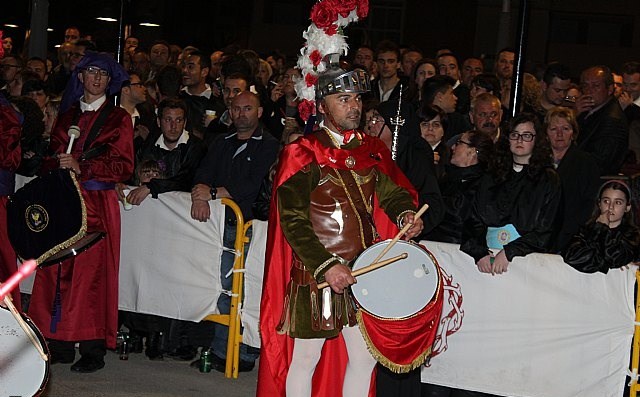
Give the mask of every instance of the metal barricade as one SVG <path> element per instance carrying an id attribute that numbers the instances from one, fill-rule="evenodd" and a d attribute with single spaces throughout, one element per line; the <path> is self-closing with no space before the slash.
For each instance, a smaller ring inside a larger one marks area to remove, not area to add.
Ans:
<path id="1" fill-rule="evenodd" d="M 237 378 L 239 365 L 239 348 L 242 341 L 242 331 L 240 313 L 240 308 L 242 304 L 243 290 L 245 257 L 244 250 L 245 245 L 249 243 L 249 239 L 246 235 L 248 230 L 251 226 L 251 221 L 245 222 L 241 211 L 237 204 L 232 200 L 227 198 L 221 198 L 222 205 L 228 206 L 234 211 L 237 221 L 236 236 L 234 248 L 236 255 L 233 268 L 232 279 L 231 304 L 229 314 L 212 314 L 205 317 L 204 320 L 218 323 L 229 327 L 227 346 L 226 360 L 225 377 L 230 378 Z"/>

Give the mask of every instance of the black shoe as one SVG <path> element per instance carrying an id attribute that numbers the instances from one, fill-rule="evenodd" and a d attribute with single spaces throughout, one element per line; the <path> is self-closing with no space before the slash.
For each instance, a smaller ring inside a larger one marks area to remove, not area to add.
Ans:
<path id="1" fill-rule="evenodd" d="M 224 373 L 226 369 L 226 359 L 223 359 L 212 353 L 211 356 L 211 365 L 212 369 L 216 370 L 216 371 Z"/>
<path id="2" fill-rule="evenodd" d="M 221 358 L 214 354 L 212 354 L 211 359 L 212 368 L 219 372 L 225 373 L 226 368 L 226 360 Z M 252 371 L 255 366 L 255 362 L 249 361 L 239 360 L 238 368 L 238 372 L 248 372 Z"/>
<path id="3" fill-rule="evenodd" d="M 104 362 L 103 358 L 100 358 L 88 356 L 82 356 L 76 363 L 71 366 L 71 371 L 83 373 L 92 373 L 97 371 L 105 366 L 105 362 Z"/>
<path id="4" fill-rule="evenodd" d="M 141 335 L 137 334 L 130 334 L 130 352 L 133 353 L 142 353 L 143 351 L 143 338 Z"/>
<path id="5" fill-rule="evenodd" d="M 248 361 L 240 360 L 239 362 L 238 371 L 241 372 L 249 372 L 253 370 L 255 366 L 255 362 L 253 361 Z"/>
<path id="6" fill-rule="evenodd" d="M 145 354 L 150 360 L 154 361 L 158 361 L 163 360 L 163 353 L 160 347 L 161 343 L 161 335 L 158 331 L 153 333 L 151 333 L 147 336 L 146 343 L 146 347 Z"/>
<path id="7" fill-rule="evenodd" d="M 197 348 L 190 346 L 184 346 L 178 348 L 172 352 L 171 352 L 166 355 L 176 360 L 185 361 L 192 361 L 196 356 L 197 352 Z"/>
<path id="8" fill-rule="evenodd" d="M 68 357 L 57 355 L 56 355 L 52 353 L 49 362 L 51 364 L 70 364 L 74 362 L 75 358 L 76 357 Z"/>

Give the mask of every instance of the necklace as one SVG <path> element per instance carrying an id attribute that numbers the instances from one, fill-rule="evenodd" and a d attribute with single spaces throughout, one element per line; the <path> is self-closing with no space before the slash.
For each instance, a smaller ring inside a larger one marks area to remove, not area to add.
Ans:
<path id="1" fill-rule="evenodd" d="M 341 146 L 340 143 L 339 143 L 327 127 L 323 127 L 323 128 L 334 144 L 338 150 Z"/>

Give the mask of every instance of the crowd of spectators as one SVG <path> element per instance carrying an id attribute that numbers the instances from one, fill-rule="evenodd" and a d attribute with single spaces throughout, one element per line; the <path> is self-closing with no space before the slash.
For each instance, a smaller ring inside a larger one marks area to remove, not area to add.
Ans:
<path id="1" fill-rule="evenodd" d="M 627 265 L 607 249 L 585 242 L 602 223 L 613 230 L 624 225 L 625 261 L 638 259 L 638 232 L 633 225 L 631 180 L 640 165 L 640 62 L 631 60 L 621 65 L 594 64 L 582 70 L 571 70 L 560 62 L 545 64 L 540 73 L 525 73 L 523 94 L 514 118 L 509 111 L 515 52 L 507 47 L 496 54 L 494 65 L 472 54 L 462 57 L 445 48 L 430 56 L 420 49 L 385 41 L 374 46 L 362 45 L 352 51 L 353 57 L 344 59 L 343 67 L 365 69 L 372 78 L 372 93 L 363 96 L 362 130 L 383 140 L 398 157 L 397 162 L 419 192 L 420 200 L 432 206 L 424 217 L 424 239 L 461 244 L 461 249 L 475 259 L 479 271 L 496 275 L 507 271 L 512 258 L 538 251 L 570 255 L 569 263 L 584 271 L 603 271 Z M 130 73 L 119 94 L 119 105 L 130 114 L 134 130 L 136 175 L 116 187 L 122 201 L 127 184 L 133 186 L 127 200 L 134 206 L 168 191 L 191 191 L 193 221 L 207 221 L 209 200 L 228 196 L 239 202 L 246 220 L 259 216 L 251 211 L 277 157 L 278 143 L 283 146 L 303 134 L 306 128 L 298 112 L 294 83 L 301 77 L 293 59 L 276 51 L 262 54 L 233 45 L 210 52 L 190 46 L 181 47 L 162 40 L 146 43 L 128 36 L 121 65 Z M 68 28 L 55 60 L 20 56 L 10 42 L 4 43 L 5 55 L 0 62 L 1 91 L 23 116 L 22 164 L 18 172 L 28 176 L 36 175 L 40 161 L 47 156 L 47 142 L 72 73 L 87 52 L 101 50 L 74 28 Z M 129 317 L 128 326 L 141 337 L 147 336 L 147 356 L 160 360 L 165 352 L 184 360 L 195 359 L 198 346 L 209 346 L 220 331 L 183 326 L 169 326 L 167 322 Z M 216 340 L 214 368 L 224 369 L 224 344 Z M 256 355 L 244 350 L 240 370 L 252 370 Z M 618 180 L 612 200 L 609 189 L 600 189 L 604 178 Z M 225 236 L 235 234 L 234 216 L 227 214 Z M 601 263 L 584 265 L 584 245 L 592 248 L 590 259 Z M 435 386 L 428 396 L 444 396 L 446 392 Z M 615 205 L 631 213 L 624 219 Z M 159 334 L 171 335 L 162 342 Z"/>

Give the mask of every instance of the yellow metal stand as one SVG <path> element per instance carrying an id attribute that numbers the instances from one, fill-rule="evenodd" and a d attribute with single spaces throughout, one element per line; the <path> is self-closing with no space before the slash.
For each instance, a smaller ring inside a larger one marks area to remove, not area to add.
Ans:
<path id="1" fill-rule="evenodd" d="M 635 307 L 636 311 L 635 323 L 632 347 L 632 354 L 631 369 L 632 373 L 637 375 L 640 359 L 640 269 L 636 273 L 636 283 L 637 287 Z M 637 393 L 640 389 L 640 386 L 637 381 L 637 376 L 636 378 L 631 380 L 630 389 L 630 397 L 636 397 Z"/>
<path id="2" fill-rule="evenodd" d="M 229 327 L 226 360 L 225 377 L 230 378 L 238 378 L 239 353 L 239 348 L 242 341 L 240 312 L 239 312 L 242 302 L 244 274 L 243 273 L 245 260 L 244 253 L 245 244 L 249 244 L 249 240 L 246 236 L 247 231 L 251 225 L 251 221 L 244 223 L 244 219 L 241 211 L 237 204 L 231 199 L 223 198 L 221 200 L 222 204 L 228 206 L 234 211 L 237 222 L 236 236 L 234 248 L 236 255 L 233 268 L 230 314 L 212 314 L 205 317 L 204 320 L 218 323 Z"/>

